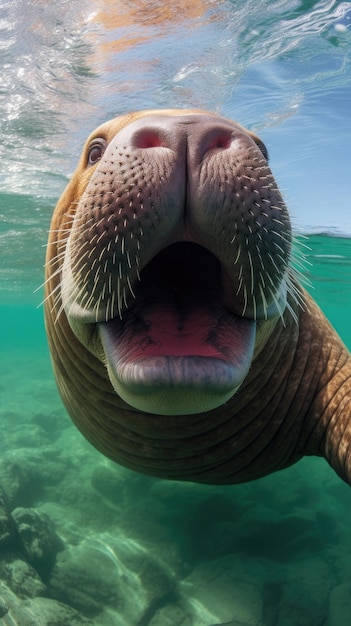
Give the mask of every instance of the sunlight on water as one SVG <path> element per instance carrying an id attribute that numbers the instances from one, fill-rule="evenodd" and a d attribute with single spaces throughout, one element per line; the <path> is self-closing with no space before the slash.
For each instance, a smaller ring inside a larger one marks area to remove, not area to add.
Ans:
<path id="1" fill-rule="evenodd" d="M 53 207 L 75 165 L 87 134 L 99 123 L 122 112 L 153 107 L 200 107 L 220 112 L 261 133 L 270 150 L 273 170 L 286 194 L 297 228 L 351 233 L 348 189 L 350 123 L 349 119 L 350 83 L 350 11 L 348 2 L 236 2 L 179 0 L 171 5 L 141 1 L 132 5 L 107 0 L 92 4 L 62 1 L 54 4 L 17 2 L 3 2 L 0 28 L 3 63 L 0 70 L 2 122 L 1 142 L 7 165 L 0 172 L 1 245 L 3 252 L 6 290 L 13 279 L 14 289 L 26 285 L 36 270 L 35 284 L 39 285 L 47 231 Z M 21 260 L 31 269 L 27 277 Z M 327 183 L 321 192 L 321 176 Z M 19 240 L 22 244 L 14 255 Z"/>
<path id="2" fill-rule="evenodd" d="M 2 167 L 0 173 L 0 311 L 1 335 L 0 420 L 0 624 L 80 626 L 205 626 L 222 623 L 238 626 L 347 626 L 351 621 L 350 584 L 351 563 L 350 492 L 323 460 L 310 458 L 287 470 L 255 482 L 227 489 L 154 480 L 116 467 L 91 448 L 68 419 L 53 381 L 44 328 L 41 303 L 45 248 L 52 211 L 77 162 L 85 137 L 100 123 L 123 112 L 148 108 L 197 107 L 215 111 L 255 130 L 268 145 L 272 169 L 285 196 L 296 231 L 313 235 L 303 241 L 305 260 L 301 271 L 310 291 L 346 343 L 351 348 L 351 217 L 350 197 L 351 3 L 331 0 L 177 0 L 173 2 L 105 0 L 89 1 L 0 0 L 0 87 Z M 9 507 L 21 532 L 23 558 L 11 551 L 16 539 L 8 515 Z"/>

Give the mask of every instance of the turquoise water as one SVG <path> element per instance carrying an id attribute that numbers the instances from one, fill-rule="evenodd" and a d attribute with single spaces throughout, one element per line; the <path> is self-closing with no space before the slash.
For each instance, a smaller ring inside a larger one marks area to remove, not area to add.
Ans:
<path id="1" fill-rule="evenodd" d="M 51 370 L 42 317 L 42 308 L 36 308 L 37 297 L 29 296 L 22 301 L 11 298 L 1 306 L 1 406 L 0 475 L 12 508 L 28 507 L 48 516 L 64 544 L 64 550 L 60 551 L 48 586 L 44 591 L 32 569 L 25 573 L 35 590 L 23 588 L 21 597 L 6 601 L 19 624 L 51 624 L 40 602 L 47 594 L 63 603 L 54 606 L 60 624 L 130 625 L 139 624 L 184 624 L 204 626 L 225 622 L 235 615 L 234 625 L 271 625 L 346 626 L 350 608 L 348 599 L 351 564 L 351 540 L 349 526 L 351 511 L 350 490 L 321 459 L 308 458 L 287 470 L 249 484 L 225 488 L 166 482 L 139 476 L 112 464 L 91 448 L 70 422 L 58 396 Z M 348 312 L 351 308 L 351 239 L 312 235 L 308 242 L 306 278 L 314 285 L 311 291 L 347 344 L 351 347 L 351 331 Z M 19 610 L 28 594 L 31 599 L 31 611 L 44 621 L 25 622 Z M 18 592 L 7 572 L 0 566 L 0 577 Z M 92 622 L 79 622 L 77 615 L 88 617 Z M 66 615 L 67 606 L 75 609 L 76 613 Z M 0 624 L 13 624 L 4 618 Z M 44 583 L 47 567 L 44 562 Z"/>
<path id="2" fill-rule="evenodd" d="M 351 623 L 350 578 L 351 571 L 350 490 L 321 459 L 308 458 L 286 471 L 246 485 L 218 488 L 153 480 L 114 466 L 90 447 L 72 425 L 58 396 L 51 370 L 40 303 L 46 238 L 53 208 L 77 160 L 83 140 L 94 126 L 114 115 L 132 109 L 173 106 L 195 106 L 215 110 L 256 130 L 268 145 L 273 170 L 287 200 L 296 230 L 307 235 L 304 273 L 311 293 L 351 349 L 351 257 L 350 156 L 351 46 L 349 2 L 234 1 L 122 2 L 111 1 L 42 3 L 0 0 L 0 83 L 2 167 L 0 173 L 0 370 L 0 483 L 6 492 L 6 502 L 0 499 L 0 624 L 127 626 L 206 626 L 226 622 L 239 626 L 347 626 Z M 9 509 L 15 519 L 20 539 L 7 528 Z"/>

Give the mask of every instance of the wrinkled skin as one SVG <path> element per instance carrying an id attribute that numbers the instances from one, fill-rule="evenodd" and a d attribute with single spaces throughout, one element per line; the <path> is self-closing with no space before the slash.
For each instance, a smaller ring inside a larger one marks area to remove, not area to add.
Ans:
<path id="1" fill-rule="evenodd" d="M 134 470 L 170 479 L 226 484 L 251 480 L 292 464 L 305 455 L 323 455 L 345 481 L 351 480 L 351 356 L 313 300 L 299 285 L 291 269 L 291 230 L 288 212 L 268 165 L 266 148 L 257 137 L 234 122 L 203 111 L 168 110 L 139 112 L 117 118 L 98 128 L 86 141 L 80 162 L 54 213 L 47 254 L 45 317 L 54 370 L 60 394 L 72 419 L 89 441 L 108 457 Z"/>

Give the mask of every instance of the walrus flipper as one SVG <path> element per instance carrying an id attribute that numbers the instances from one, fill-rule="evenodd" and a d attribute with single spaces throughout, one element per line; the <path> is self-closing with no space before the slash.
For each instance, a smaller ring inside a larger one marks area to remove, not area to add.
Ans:
<path id="1" fill-rule="evenodd" d="M 300 316 L 300 322 L 303 327 L 309 327 L 311 336 L 309 346 L 311 361 L 310 371 L 302 373 L 299 394 L 307 394 L 307 398 L 312 398 L 304 422 L 302 441 L 304 454 L 324 456 L 339 476 L 351 485 L 351 354 L 326 318 L 312 299 L 308 297 L 308 310 Z"/>

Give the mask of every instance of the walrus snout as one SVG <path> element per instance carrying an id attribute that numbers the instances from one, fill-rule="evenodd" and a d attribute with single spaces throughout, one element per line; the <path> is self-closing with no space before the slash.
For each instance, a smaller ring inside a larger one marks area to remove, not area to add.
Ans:
<path id="1" fill-rule="evenodd" d="M 192 241 L 210 251 L 221 262 L 223 293 L 227 306 L 240 315 L 254 319 L 267 318 L 281 313 L 285 305 L 286 290 L 284 285 L 290 255 L 291 229 L 287 210 L 268 166 L 262 142 L 235 123 L 211 114 L 188 114 L 170 115 L 162 114 L 141 116 L 125 125 L 108 141 L 102 136 L 107 146 L 100 158 L 96 156 L 97 132 L 87 146 L 89 167 L 91 154 L 95 155 L 95 169 L 76 210 L 64 269 L 66 310 L 80 310 L 78 315 L 97 321 L 119 316 L 131 301 L 142 270 L 159 252 L 175 242 Z"/>
<path id="2" fill-rule="evenodd" d="M 222 404 L 237 391 L 249 370 L 253 355 L 260 350 L 260 338 L 268 333 L 256 333 L 256 323 L 282 318 L 286 304 L 291 238 L 289 215 L 268 165 L 266 148 L 257 137 L 236 123 L 212 113 L 174 111 L 134 113 L 97 129 L 87 141 L 80 164 L 82 186 L 75 203 L 70 205 L 71 219 L 60 256 L 63 260 L 61 289 L 62 305 L 72 329 L 81 342 L 106 364 L 111 382 L 118 395 L 137 408 L 156 413 L 197 413 Z"/>

